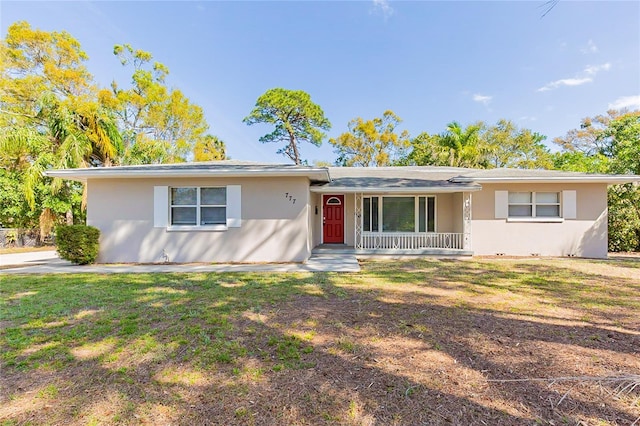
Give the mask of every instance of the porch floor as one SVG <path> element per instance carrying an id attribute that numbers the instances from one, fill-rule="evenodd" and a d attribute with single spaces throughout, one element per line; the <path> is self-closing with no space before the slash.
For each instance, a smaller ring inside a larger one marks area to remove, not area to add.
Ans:
<path id="1" fill-rule="evenodd" d="M 474 251 L 454 249 L 432 248 L 405 250 L 407 249 L 356 249 L 355 247 L 342 244 L 321 244 L 312 249 L 312 254 L 347 254 L 359 256 L 447 256 L 472 256 Z"/>

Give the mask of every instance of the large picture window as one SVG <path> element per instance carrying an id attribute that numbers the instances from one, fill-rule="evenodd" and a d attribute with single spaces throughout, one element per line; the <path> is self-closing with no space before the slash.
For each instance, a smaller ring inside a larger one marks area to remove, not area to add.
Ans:
<path id="1" fill-rule="evenodd" d="M 560 217 L 560 194 L 557 192 L 509 192 L 508 197 L 508 213 L 509 217 L 552 217 L 556 218 Z"/>
<path id="2" fill-rule="evenodd" d="M 406 196 L 396 197 L 368 196 L 363 198 L 362 221 L 363 232 L 435 232 L 436 219 L 435 196 Z"/>
<path id="3" fill-rule="evenodd" d="M 382 227 L 383 232 L 415 232 L 415 197 L 383 197 L 382 222 L 383 226 Z"/>
<path id="4" fill-rule="evenodd" d="M 226 225 L 226 187 L 176 187 L 178 188 L 171 188 L 170 196 L 171 212 L 170 224 L 174 226 L 201 226 Z"/>

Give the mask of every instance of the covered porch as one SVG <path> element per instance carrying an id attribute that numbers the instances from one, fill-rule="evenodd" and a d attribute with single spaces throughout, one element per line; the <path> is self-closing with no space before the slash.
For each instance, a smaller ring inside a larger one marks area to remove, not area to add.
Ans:
<path id="1" fill-rule="evenodd" d="M 344 168 L 330 169 L 332 178 L 330 183 L 311 187 L 311 203 L 315 205 L 312 221 L 312 247 L 319 247 L 323 250 L 330 250 L 332 245 L 361 254 L 380 254 L 473 255 L 472 238 L 472 193 L 482 189 L 478 184 L 450 182 L 450 178 L 460 173 L 460 168 L 412 168 L 383 167 L 379 168 Z"/>
<path id="2" fill-rule="evenodd" d="M 354 248 L 362 250 L 416 251 L 438 249 L 472 251 L 471 244 L 471 192 L 462 193 L 420 194 L 377 194 L 354 193 Z"/>
<path id="3" fill-rule="evenodd" d="M 472 192 L 420 193 L 409 194 L 377 193 L 330 193 L 315 193 L 311 200 L 316 203 L 313 245 L 314 250 L 362 254 L 399 255 L 473 255 L 471 227 Z"/>

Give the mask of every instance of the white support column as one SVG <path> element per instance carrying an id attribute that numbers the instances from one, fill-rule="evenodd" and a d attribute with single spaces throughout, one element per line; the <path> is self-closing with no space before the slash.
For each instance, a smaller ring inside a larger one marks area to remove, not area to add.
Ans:
<path id="1" fill-rule="evenodd" d="M 354 193 L 354 240 L 354 246 L 357 250 L 362 248 L 362 223 L 361 219 L 362 213 L 362 193 Z"/>
<path id="2" fill-rule="evenodd" d="M 463 236 L 463 250 L 472 250 L 472 193 L 468 192 L 464 192 L 463 195 Z"/>

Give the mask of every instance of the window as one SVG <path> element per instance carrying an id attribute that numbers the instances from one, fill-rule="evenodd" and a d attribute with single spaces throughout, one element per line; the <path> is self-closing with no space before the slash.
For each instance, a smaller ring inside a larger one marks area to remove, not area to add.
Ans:
<path id="1" fill-rule="evenodd" d="M 435 232 L 435 197 L 414 197 L 416 196 L 390 197 L 371 196 L 363 198 L 362 221 L 363 232 Z"/>
<path id="2" fill-rule="evenodd" d="M 551 217 L 556 218 L 560 217 L 560 194 L 557 192 L 509 192 L 508 197 L 508 217 Z"/>
<path id="3" fill-rule="evenodd" d="M 383 232 L 415 232 L 415 197 L 383 197 L 382 222 L 382 228 Z"/>
<path id="4" fill-rule="evenodd" d="M 419 227 L 418 232 L 435 232 L 435 197 L 419 197 Z"/>
<path id="5" fill-rule="evenodd" d="M 171 210 L 170 217 L 170 224 L 176 226 L 201 226 L 226 225 L 227 217 L 226 207 L 227 200 L 226 187 L 206 187 L 202 188 L 194 187 L 180 187 L 178 188 L 171 188 L 170 195 Z"/>
<path id="6" fill-rule="evenodd" d="M 363 232 L 378 232 L 379 230 L 378 224 L 379 216 L 379 212 L 378 205 L 379 197 L 364 197 L 363 200 Z"/>
<path id="7" fill-rule="evenodd" d="M 537 217 L 560 217 L 560 200 L 559 193 L 553 192 L 540 192 L 534 193 L 535 201 L 535 213 Z"/>

